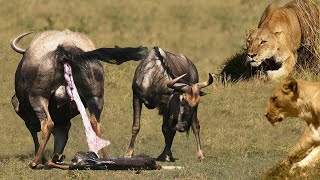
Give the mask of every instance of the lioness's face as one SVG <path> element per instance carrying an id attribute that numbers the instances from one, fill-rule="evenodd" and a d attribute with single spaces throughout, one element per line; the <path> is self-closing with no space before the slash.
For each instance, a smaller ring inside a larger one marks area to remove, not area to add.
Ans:
<path id="1" fill-rule="evenodd" d="M 271 58 L 276 54 L 278 47 L 277 39 L 276 35 L 269 30 L 267 29 L 262 29 L 260 28 L 255 30 L 250 33 L 247 39 L 246 45 L 247 51 L 247 60 L 251 65 L 252 66 L 256 67 L 260 65 L 264 60 Z"/>
<path id="2" fill-rule="evenodd" d="M 285 119 L 286 117 L 290 117 L 295 116 L 296 110 L 294 107 L 295 101 L 297 97 L 297 81 L 292 78 L 288 80 L 287 79 L 285 83 L 274 90 L 267 104 L 266 111 L 265 115 L 270 123 L 274 126 Z"/>

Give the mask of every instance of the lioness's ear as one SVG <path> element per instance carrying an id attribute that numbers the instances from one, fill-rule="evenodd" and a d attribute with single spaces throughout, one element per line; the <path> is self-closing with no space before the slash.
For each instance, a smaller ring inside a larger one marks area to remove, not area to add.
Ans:
<path id="1" fill-rule="evenodd" d="M 248 39 L 250 35 L 254 30 L 255 29 L 247 29 L 246 32 L 246 39 Z"/>
<path id="2" fill-rule="evenodd" d="M 295 93 L 294 94 L 296 93 L 298 89 L 298 85 L 296 80 L 294 78 L 290 77 L 286 78 L 286 79 L 282 86 L 282 91 L 287 94 L 291 92 Z"/>

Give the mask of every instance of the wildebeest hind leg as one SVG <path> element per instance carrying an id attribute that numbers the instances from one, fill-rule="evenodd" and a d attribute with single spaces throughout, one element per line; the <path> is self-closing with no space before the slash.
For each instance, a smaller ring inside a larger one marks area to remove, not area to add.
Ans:
<path id="1" fill-rule="evenodd" d="M 26 126 L 28 129 L 33 139 L 34 145 L 34 153 L 36 154 L 39 148 L 39 142 L 37 134 L 40 130 L 40 124 L 39 122 L 32 111 L 24 109 L 26 108 L 24 107 L 20 107 L 20 103 L 16 95 L 17 94 L 14 94 L 11 101 L 15 111 L 25 122 Z M 47 161 L 43 155 L 42 160 L 42 162 L 47 162 Z"/>
<path id="2" fill-rule="evenodd" d="M 172 153 L 171 148 L 175 134 L 176 134 L 176 131 L 172 129 L 174 128 L 169 127 L 168 120 L 168 119 L 164 117 L 163 119 L 162 132 L 164 136 L 165 140 L 165 147 L 162 153 L 158 156 L 157 160 L 162 161 L 169 161 L 173 162 L 176 160 L 173 157 Z"/>
<path id="3" fill-rule="evenodd" d="M 69 130 L 71 126 L 71 125 L 70 121 L 66 120 L 67 121 L 66 124 L 59 125 L 55 125 L 53 129 L 54 141 L 54 155 L 52 159 L 53 164 L 54 163 L 61 162 L 64 160 L 64 156 L 62 156 L 62 154 L 67 143 L 69 134 Z"/>
<path id="4" fill-rule="evenodd" d="M 137 135 L 139 133 L 140 127 L 140 122 L 141 114 L 142 104 L 139 98 L 134 94 L 133 95 L 133 118 L 132 133 L 132 137 L 127 151 L 125 157 L 132 157 L 134 154 L 134 146 Z"/>
<path id="5" fill-rule="evenodd" d="M 30 166 L 35 169 L 38 165 L 43 163 L 41 158 L 42 158 L 44 151 L 46 145 L 50 137 L 54 124 L 51 118 L 48 109 L 49 100 L 45 98 L 40 96 L 29 96 L 29 100 L 32 107 L 33 108 L 36 115 L 39 120 L 41 125 L 42 139 L 38 150 Z"/>
<path id="6" fill-rule="evenodd" d="M 197 117 L 197 111 L 196 111 L 193 116 L 192 125 L 192 129 L 195 136 L 197 147 L 197 159 L 200 160 L 204 159 L 204 155 L 202 149 L 200 138 L 200 124 Z"/>
<path id="7" fill-rule="evenodd" d="M 92 127 L 94 131 L 98 137 L 101 137 L 101 130 L 100 117 L 103 107 L 103 100 L 102 98 L 94 97 L 93 98 L 89 98 L 87 101 L 89 113 L 90 113 L 90 122 Z M 110 156 L 108 152 L 105 147 L 101 149 L 101 150 L 103 157 L 108 157 Z"/>
<path id="8" fill-rule="evenodd" d="M 34 145 L 34 151 L 35 151 L 34 153 L 36 154 L 39 148 L 39 142 L 37 134 L 38 130 L 37 131 L 38 127 L 37 128 L 35 124 L 34 124 L 26 124 L 27 127 L 33 139 Z M 43 163 L 47 162 L 47 160 L 43 155 L 42 157 L 42 161 Z M 39 128 L 40 130 L 40 127 Z"/>
<path id="9" fill-rule="evenodd" d="M 39 148 L 39 142 L 37 134 L 38 133 L 31 128 L 28 128 L 32 136 L 34 144 L 35 151 L 35 155 L 36 154 Z"/>

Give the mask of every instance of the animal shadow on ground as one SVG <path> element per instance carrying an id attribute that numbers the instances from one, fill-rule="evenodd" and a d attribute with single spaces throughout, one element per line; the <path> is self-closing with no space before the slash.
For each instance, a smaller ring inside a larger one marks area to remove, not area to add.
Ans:
<path id="1" fill-rule="evenodd" d="M 262 179 L 285 179 L 290 177 L 292 178 L 293 176 L 289 174 L 290 166 L 285 165 L 281 164 L 277 164 L 277 165 L 273 167 L 265 172 L 263 172 L 261 173 L 262 177 Z"/>
<path id="2" fill-rule="evenodd" d="M 292 166 L 292 164 L 283 164 L 279 163 L 275 165 L 275 166 L 268 170 L 263 172 L 261 172 L 261 175 L 262 179 L 267 179 L 265 180 L 272 179 L 307 179 L 309 178 L 314 179 L 311 177 L 319 177 L 320 173 L 319 169 L 319 165 L 318 165 L 314 167 L 310 167 L 302 169 L 297 169 L 292 173 L 290 173 L 290 169 Z M 302 153 L 297 157 L 294 159 L 292 159 L 292 162 L 298 162 L 304 158 L 307 154 Z"/>
<path id="3" fill-rule="evenodd" d="M 246 54 L 245 50 L 241 50 L 226 60 L 222 66 L 220 74 L 220 79 L 223 84 L 226 84 L 227 82 L 236 83 L 240 81 L 247 81 L 253 77 L 257 77 L 262 79 L 265 78 L 265 75 L 268 70 L 276 70 L 280 68 L 282 64 L 276 63 L 273 59 L 269 59 L 265 61 L 258 67 L 252 67 L 246 60 Z M 320 74 L 320 64 L 319 59 L 320 61 L 319 54 L 318 56 L 311 53 L 308 47 L 303 47 L 298 50 L 298 61 L 296 66 L 294 72 L 301 74 L 307 72 L 311 72 L 316 75 Z"/>
<path id="4" fill-rule="evenodd" d="M 270 179 L 306 179 L 314 177 L 319 177 L 319 175 L 320 175 L 318 170 L 317 169 L 316 171 L 317 167 L 313 168 L 297 169 L 294 173 L 290 174 L 290 170 L 291 166 L 281 165 L 283 164 L 279 164 L 277 165 L 265 172 L 262 172 L 262 177 L 261 179 L 269 180 Z"/>
<path id="5" fill-rule="evenodd" d="M 259 67 L 252 67 L 246 60 L 246 55 L 245 50 L 241 50 L 226 60 L 224 64 L 222 65 L 222 69 L 220 73 L 221 82 L 224 84 L 228 82 L 235 83 L 241 81 L 246 81 L 256 76 L 259 77 L 263 77 L 264 74 L 269 70 L 276 70 L 280 68 L 281 66 L 273 60 L 272 59 L 264 61 Z"/>

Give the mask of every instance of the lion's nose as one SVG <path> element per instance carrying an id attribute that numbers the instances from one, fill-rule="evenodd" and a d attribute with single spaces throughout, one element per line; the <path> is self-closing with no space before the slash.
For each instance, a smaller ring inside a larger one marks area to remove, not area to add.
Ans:
<path id="1" fill-rule="evenodd" d="M 253 58 L 257 56 L 257 54 L 253 54 L 249 53 L 246 55 L 251 58 Z"/>
<path id="2" fill-rule="evenodd" d="M 268 117 L 269 113 L 267 113 L 266 112 L 265 117 Z"/>

